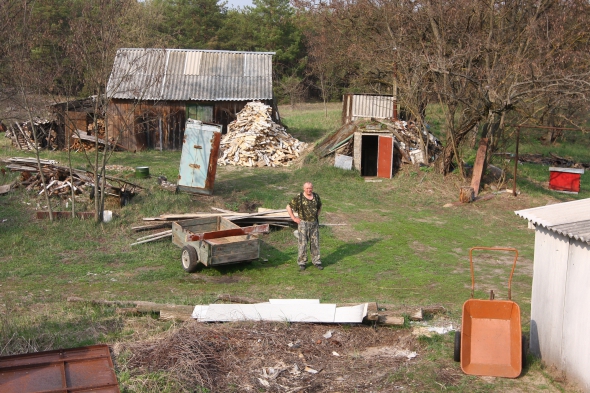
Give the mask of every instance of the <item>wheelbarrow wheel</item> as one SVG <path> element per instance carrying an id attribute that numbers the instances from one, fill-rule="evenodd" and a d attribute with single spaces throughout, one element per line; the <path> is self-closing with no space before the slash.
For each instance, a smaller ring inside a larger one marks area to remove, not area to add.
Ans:
<path id="1" fill-rule="evenodd" d="M 461 332 L 459 331 L 455 331 L 454 351 L 454 361 L 459 362 L 460 362 L 461 342 Z"/>
<path id="2" fill-rule="evenodd" d="M 195 248 L 191 246 L 187 245 L 182 248 L 181 260 L 183 268 L 186 272 L 191 273 L 197 271 L 199 263 L 197 253 Z"/>

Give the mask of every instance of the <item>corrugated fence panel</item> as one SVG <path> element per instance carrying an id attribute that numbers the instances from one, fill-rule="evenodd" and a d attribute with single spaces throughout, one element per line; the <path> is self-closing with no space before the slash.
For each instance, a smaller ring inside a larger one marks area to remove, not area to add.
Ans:
<path id="1" fill-rule="evenodd" d="M 389 118 L 393 117 L 393 97 L 389 96 L 359 95 L 353 95 L 352 114 L 353 118 Z"/>

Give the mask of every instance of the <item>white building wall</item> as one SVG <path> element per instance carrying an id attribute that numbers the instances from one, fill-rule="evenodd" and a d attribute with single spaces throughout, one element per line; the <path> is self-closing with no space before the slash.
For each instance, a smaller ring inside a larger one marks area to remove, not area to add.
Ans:
<path id="1" fill-rule="evenodd" d="M 535 237 L 535 254 L 531 303 L 531 326 L 530 349 L 536 356 L 540 357 L 548 364 L 561 368 L 561 347 L 563 312 L 569 243 L 569 239 L 538 226 Z"/>
<path id="2" fill-rule="evenodd" d="M 567 269 L 566 294 L 564 305 L 562 357 L 563 369 L 566 373 L 567 378 L 577 382 L 585 392 L 590 392 L 590 271 L 590 245 L 571 239 L 569 250 L 569 259 Z"/>
<path id="3" fill-rule="evenodd" d="M 586 244 L 556 233 L 537 225 L 535 239 L 535 254 L 531 306 L 531 327 L 530 348 L 533 353 L 541 358 L 545 364 L 552 365 L 565 372 L 567 378 L 579 384 L 586 392 L 590 392 L 590 329 L 590 314 L 586 311 L 590 302 L 590 247 Z"/>

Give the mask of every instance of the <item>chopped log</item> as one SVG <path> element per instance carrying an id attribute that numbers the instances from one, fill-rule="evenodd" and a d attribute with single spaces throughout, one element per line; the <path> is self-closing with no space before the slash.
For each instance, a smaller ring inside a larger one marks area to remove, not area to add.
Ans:
<path id="1" fill-rule="evenodd" d="M 471 203 L 474 199 L 474 189 L 471 187 L 461 187 L 460 192 L 459 201 L 463 203 Z"/>
<path id="2" fill-rule="evenodd" d="M 417 310 L 409 316 L 409 319 L 413 321 L 419 321 L 423 320 L 423 313 L 421 308 Z"/>
<path id="3" fill-rule="evenodd" d="M 379 318 L 379 314 L 378 307 L 376 302 L 371 302 L 369 303 L 368 304 L 367 313 L 367 317 L 366 317 L 368 321 L 377 321 Z"/>
<path id="4" fill-rule="evenodd" d="M 396 316 L 380 315 L 378 321 L 379 325 L 394 326 L 404 326 L 405 322 L 405 321 L 404 317 Z"/>
<path id="5" fill-rule="evenodd" d="M 442 313 L 446 312 L 446 311 L 445 307 L 441 306 L 431 306 L 427 307 L 422 307 L 422 310 L 423 314 L 435 314 Z"/>

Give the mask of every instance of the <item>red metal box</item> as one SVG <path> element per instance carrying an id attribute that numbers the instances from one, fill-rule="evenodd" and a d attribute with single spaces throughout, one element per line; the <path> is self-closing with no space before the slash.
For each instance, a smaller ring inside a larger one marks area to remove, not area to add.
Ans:
<path id="1" fill-rule="evenodd" d="M 584 169 L 570 168 L 549 167 L 550 174 L 549 187 L 550 189 L 565 192 L 578 193 L 580 190 L 580 180 L 581 176 L 584 172 Z"/>

